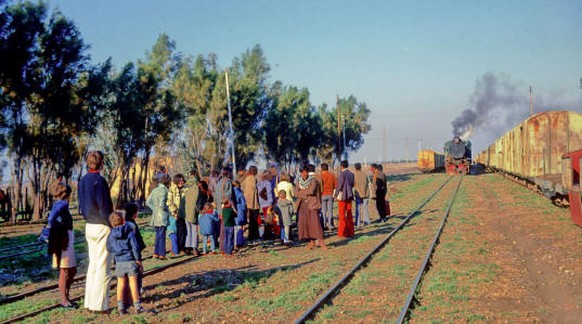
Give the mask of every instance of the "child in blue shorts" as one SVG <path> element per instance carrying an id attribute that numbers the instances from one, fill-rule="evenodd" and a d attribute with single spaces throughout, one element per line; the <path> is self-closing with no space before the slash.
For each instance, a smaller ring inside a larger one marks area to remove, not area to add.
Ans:
<path id="1" fill-rule="evenodd" d="M 107 250 L 113 255 L 115 262 L 115 274 L 117 278 L 117 297 L 118 309 L 120 314 L 127 314 L 123 299 L 124 293 L 129 280 L 129 286 L 136 314 L 145 311 L 140 301 L 140 297 L 138 285 L 138 278 L 139 270 L 142 265 L 140 247 L 133 230 L 129 225 L 124 223 L 123 211 L 114 211 L 109 218 L 109 223 L 113 227 L 107 241 Z"/>

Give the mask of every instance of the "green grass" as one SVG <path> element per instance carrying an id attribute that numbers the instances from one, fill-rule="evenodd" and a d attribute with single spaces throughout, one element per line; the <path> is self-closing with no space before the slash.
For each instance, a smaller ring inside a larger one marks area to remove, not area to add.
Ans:
<path id="1" fill-rule="evenodd" d="M 260 272 L 259 270 L 258 272 L 254 272 L 246 273 L 245 276 L 243 284 L 240 286 L 242 287 L 254 289 L 255 288 L 262 282 L 264 282 L 269 275 L 269 273 L 265 271 Z"/>
<path id="2" fill-rule="evenodd" d="M 299 303 L 307 300 L 311 301 L 313 300 L 327 289 L 332 283 L 332 278 L 336 277 L 335 271 L 331 270 L 323 273 L 314 273 L 310 275 L 308 279 L 302 282 L 295 287 L 290 287 L 277 296 L 270 298 L 259 299 L 252 307 L 264 313 L 275 313 L 278 309 L 283 309 L 287 311 L 294 312 L 299 311 L 301 307 Z"/>
<path id="3" fill-rule="evenodd" d="M 272 249 L 267 253 L 271 256 L 277 257 L 280 256 L 280 253 L 273 249 Z"/>
<path id="4" fill-rule="evenodd" d="M 345 288 L 345 292 L 349 295 L 361 296 L 365 296 L 369 295 L 369 290 L 368 292 L 367 287 L 376 283 L 371 278 L 371 274 L 363 272 L 354 277 L 354 279 L 350 281 L 350 284 Z"/>
<path id="5" fill-rule="evenodd" d="M 466 317 L 467 322 L 481 322 L 486 320 L 486 317 L 481 315 L 476 314 L 472 314 L 472 315 L 467 316 L 467 319 Z"/>
<path id="6" fill-rule="evenodd" d="M 47 248 L 46 244 L 41 246 L 39 251 L 19 257 L 0 261 L 0 267 L 5 273 L 18 274 L 13 280 L 0 282 L 3 286 L 10 285 L 14 285 L 16 289 L 29 283 L 56 279 L 58 276 L 57 272 L 52 269 L 52 259 L 46 255 Z M 84 239 L 84 222 L 74 222 L 75 244 L 74 246 L 77 257 L 78 267 L 82 268 L 82 264 L 86 261 L 80 258 L 80 254 L 87 253 L 87 244 Z M 3 246 L 21 245 L 36 242 L 38 234 L 28 234 L 7 238 L 0 238 L 0 243 Z M 142 235 L 147 246 L 151 247 L 155 240 L 155 232 L 150 226 L 142 226 L 140 229 Z M 3 254 L 5 255 L 17 252 L 16 250 Z M 148 217 L 149 214 L 142 214 Z"/>
<path id="7" fill-rule="evenodd" d="M 181 312 L 177 313 L 173 313 L 166 316 L 168 317 L 166 317 L 169 322 L 176 323 L 183 323 L 187 322 L 192 321 L 192 316 L 189 314 L 185 314 Z"/>
<path id="8" fill-rule="evenodd" d="M 367 241 L 373 240 L 377 238 L 367 235 L 362 235 L 355 239 L 350 239 L 352 240 L 348 241 L 347 245 L 355 245 L 363 243 Z"/>
<path id="9" fill-rule="evenodd" d="M 16 236 L 8 237 L 1 237 L 0 240 L 0 247 L 15 246 L 20 246 L 25 244 L 37 242 L 36 241 L 38 237 L 38 234 L 27 234 L 25 235 Z"/>
<path id="10" fill-rule="evenodd" d="M 214 300 L 220 302 L 232 302 L 237 300 L 238 298 L 234 296 L 230 295 L 216 295 L 218 296 L 214 296 Z"/>
<path id="11" fill-rule="evenodd" d="M 338 310 L 334 309 L 328 305 L 326 305 L 323 309 L 321 313 L 320 318 L 323 320 L 331 320 L 335 318 L 337 311 Z"/>
<path id="12" fill-rule="evenodd" d="M 362 310 L 362 311 L 351 314 L 349 315 L 353 318 L 358 319 L 364 319 L 368 317 L 369 315 L 373 314 L 373 312 L 369 310 Z"/>
<path id="13" fill-rule="evenodd" d="M 48 298 L 43 300 L 31 301 L 26 299 L 5 305 L 0 308 L 0 321 L 5 321 L 12 317 L 22 314 L 26 313 L 46 307 L 55 304 L 60 300 L 57 298 Z M 61 309 L 56 311 L 62 311 Z"/>

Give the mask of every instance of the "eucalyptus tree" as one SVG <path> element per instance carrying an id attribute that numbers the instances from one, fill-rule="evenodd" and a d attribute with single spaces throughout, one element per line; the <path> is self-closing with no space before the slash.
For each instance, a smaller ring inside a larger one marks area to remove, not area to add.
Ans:
<path id="1" fill-rule="evenodd" d="M 30 116 L 29 127 L 29 134 L 31 141 L 29 155 L 33 171 L 30 179 L 36 199 L 33 219 L 38 219 L 42 210 L 41 190 L 46 197 L 50 175 L 57 165 L 60 168 L 73 166 L 71 161 L 78 160 L 76 140 L 80 134 L 85 124 L 85 109 L 77 97 L 78 85 L 81 74 L 87 71 L 89 57 L 85 54 L 86 46 L 78 30 L 72 22 L 57 11 L 52 14 L 45 31 L 40 38 L 40 50 L 38 54 L 34 72 L 34 79 L 35 91 L 28 101 L 28 112 Z M 69 175 L 70 169 L 62 170 Z"/>
<path id="2" fill-rule="evenodd" d="M 338 102 L 338 106 L 340 118 L 340 128 L 342 131 L 340 135 L 341 137 L 345 137 L 345 146 L 344 148 L 346 152 L 354 151 L 360 148 L 364 142 L 363 136 L 371 130 L 371 125 L 367 122 L 370 115 L 370 111 L 365 103 L 360 102 L 355 96 L 351 95 L 346 98 L 340 98 Z"/>
<path id="3" fill-rule="evenodd" d="M 145 202 L 145 186 L 147 179 L 149 161 L 152 155 L 154 147 L 162 148 L 167 147 L 172 135 L 183 123 L 183 107 L 173 92 L 172 85 L 176 77 L 179 66 L 180 58 L 175 51 L 175 43 L 167 35 L 162 33 L 158 38 L 151 51 L 146 54 L 145 60 L 137 62 L 140 84 L 140 92 L 146 96 L 142 100 L 142 111 L 143 119 L 138 121 L 143 129 L 141 152 L 142 173 L 139 178 L 138 185 L 139 199 Z"/>
<path id="4" fill-rule="evenodd" d="M 76 139 L 85 124 L 85 110 L 78 96 L 80 78 L 88 69 L 89 58 L 86 54 L 86 46 L 76 26 L 58 11 L 54 11 L 46 22 L 46 5 L 42 2 L 35 4 L 25 1 L 6 8 L 7 18 L 2 40 L 3 46 L 2 72 L 3 94 L 10 98 L 8 107 L 10 119 L 9 134 L 12 140 L 11 151 L 13 155 L 17 197 L 20 195 L 22 178 L 22 163 L 27 162 L 29 169 L 28 175 L 34 197 L 33 219 L 39 219 L 43 208 L 43 201 L 52 172 L 57 168 L 70 167 L 79 157 L 76 153 Z"/>
<path id="5" fill-rule="evenodd" d="M 307 88 L 300 89 L 292 86 L 282 87 L 275 84 L 273 94 L 274 95 L 273 106 L 267 113 L 263 125 L 265 137 L 265 149 L 271 159 L 282 162 L 288 170 L 291 164 L 299 161 L 308 159 L 311 154 L 320 143 L 322 134 L 321 129 L 321 120 L 315 109 L 312 106 L 309 99 L 309 92 Z"/>
<path id="6" fill-rule="evenodd" d="M 336 114 L 333 110 L 329 110 L 327 104 L 324 103 L 317 108 L 317 114 L 321 122 L 321 126 L 320 131 L 321 131 L 320 144 L 315 149 L 314 155 L 318 161 L 326 161 L 333 165 L 334 153 L 338 151 L 338 146 L 337 123 Z"/>
<path id="7" fill-rule="evenodd" d="M 72 169 L 76 169 L 77 181 L 81 180 L 84 158 L 88 153 L 90 146 L 95 144 L 96 139 L 102 137 L 104 127 L 111 127 L 106 118 L 114 99 L 112 77 L 112 69 L 111 58 L 104 62 L 91 67 L 87 72 L 82 74 L 78 83 L 77 99 L 84 113 L 81 115 L 83 126 L 80 133 L 76 138 L 76 150 L 70 154 L 81 157 L 75 161 L 74 159 L 64 158 L 61 170 L 68 179 Z M 108 165 L 108 170 L 111 170 L 111 163 L 109 163 L 112 157 L 111 152 L 107 152 L 105 161 Z M 107 138 L 102 138 L 102 143 L 111 143 L 111 137 Z M 102 149 L 111 147 L 109 144 L 96 145 Z M 112 174 L 111 172 L 105 172 L 106 176 Z"/>
<path id="8" fill-rule="evenodd" d="M 113 183 L 119 178 L 121 186 L 117 198 L 118 203 L 129 201 L 129 170 L 138 151 L 143 146 L 144 128 L 144 114 L 142 114 L 143 105 L 155 95 L 155 90 L 150 86 L 141 87 L 141 82 L 151 82 L 151 79 L 140 80 L 134 64 L 128 62 L 112 81 L 114 99 L 104 119 L 104 126 L 100 135 L 106 138 L 110 137 L 108 160 L 115 163 L 111 166 L 109 182 Z"/>
<path id="9" fill-rule="evenodd" d="M 364 141 L 363 136 L 371 130 L 371 126 L 368 123 L 370 112 L 365 103 L 359 101 L 352 95 L 347 98 L 338 98 L 337 102 L 334 108 L 330 109 L 324 104 L 318 108 L 318 113 L 321 119 L 322 125 L 322 133 L 321 142 L 316 151 L 317 158 L 327 161 L 340 160 L 342 153 L 346 153 L 359 149 L 362 145 Z M 345 135 L 345 145 L 344 142 L 344 133 Z"/>
<path id="10" fill-rule="evenodd" d="M 269 85 L 267 81 L 270 68 L 262 49 L 258 44 L 251 49 L 242 54 L 240 58 L 235 58 L 231 66 L 228 70 L 229 75 L 233 125 L 234 129 L 234 143 L 236 150 L 236 164 L 243 167 L 255 157 L 262 145 L 263 135 L 261 124 L 267 112 L 272 106 L 272 97 L 268 95 Z M 226 85 L 223 78 L 218 78 L 214 92 L 210 115 L 211 120 L 216 127 L 213 134 L 226 134 L 228 127 L 227 119 Z M 227 146 L 221 146 L 218 151 L 227 156 Z M 224 135 L 218 135 L 221 142 L 226 143 Z"/>
<path id="11" fill-rule="evenodd" d="M 199 54 L 194 60 L 187 58 L 182 59 L 179 70 L 173 84 L 174 93 L 183 105 L 186 121 L 178 143 L 178 147 L 183 166 L 188 169 L 182 171 L 187 172 L 194 169 L 201 175 L 205 173 L 213 161 L 217 162 L 214 142 L 211 137 L 212 126 L 208 114 L 216 81 L 220 74 L 216 64 L 216 57 L 213 53 L 205 57 Z"/>
<path id="12" fill-rule="evenodd" d="M 44 30 L 44 21 L 46 14 L 46 5 L 42 4 L 35 5 L 29 2 L 25 2 L 3 8 L 0 20 L 0 95 L 2 103 L 0 107 L 2 118 L 2 136 L 8 147 L 9 157 L 12 161 L 12 178 L 11 195 L 14 200 L 12 213 L 14 216 L 22 201 L 22 188 L 24 172 L 24 159 L 28 150 L 25 146 L 28 142 L 27 129 L 28 115 L 26 109 L 26 103 L 34 91 L 32 84 L 33 78 L 32 72 L 36 61 L 38 38 Z"/>

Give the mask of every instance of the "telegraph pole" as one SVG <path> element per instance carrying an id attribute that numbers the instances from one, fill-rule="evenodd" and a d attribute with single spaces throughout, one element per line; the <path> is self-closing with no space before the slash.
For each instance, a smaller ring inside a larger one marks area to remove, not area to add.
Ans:
<path id="1" fill-rule="evenodd" d="M 233 167 L 233 180 L 236 176 L 237 172 L 236 167 L 236 163 L 234 143 L 234 135 L 232 117 L 231 107 L 230 100 L 229 81 L 228 76 L 228 69 L 225 69 L 226 88 L 227 98 L 227 102 L 229 121 L 229 131 L 228 140 L 231 152 L 232 161 Z"/>
<path id="2" fill-rule="evenodd" d="M 382 159 L 383 157 L 384 162 L 387 162 L 387 130 L 386 126 L 383 126 L 383 154 Z"/>
<path id="3" fill-rule="evenodd" d="M 341 160 L 341 151 L 342 153 L 341 146 L 341 133 L 340 114 L 339 95 L 336 95 L 336 100 L 337 120 L 337 125 L 338 145 L 338 153 L 337 151 L 338 156 L 338 160 L 342 161 Z"/>
<path id="4" fill-rule="evenodd" d="M 341 117 L 341 118 L 343 122 L 343 152 L 344 159 L 348 160 L 348 154 L 346 138 L 346 116 L 342 114 Z"/>
<path id="5" fill-rule="evenodd" d="M 533 101 L 532 88 L 530 85 L 529 89 L 530 99 L 530 116 L 534 115 L 533 114 Z"/>

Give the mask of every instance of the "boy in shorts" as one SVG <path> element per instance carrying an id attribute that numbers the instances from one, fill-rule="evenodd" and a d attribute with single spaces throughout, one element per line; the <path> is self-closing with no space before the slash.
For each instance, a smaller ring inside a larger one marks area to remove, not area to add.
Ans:
<path id="1" fill-rule="evenodd" d="M 117 296 L 118 310 L 120 314 L 127 314 L 127 310 L 124 304 L 123 297 L 123 293 L 127 286 L 129 280 L 129 286 L 136 314 L 146 311 L 140 303 L 140 297 L 138 285 L 138 278 L 139 270 L 142 265 L 141 260 L 141 251 L 134 232 L 130 226 L 124 223 L 124 216 L 122 211 L 114 211 L 109 217 L 109 222 L 112 227 L 111 232 L 107 241 L 107 250 L 114 256 L 115 264 L 115 274 L 117 278 Z"/>

